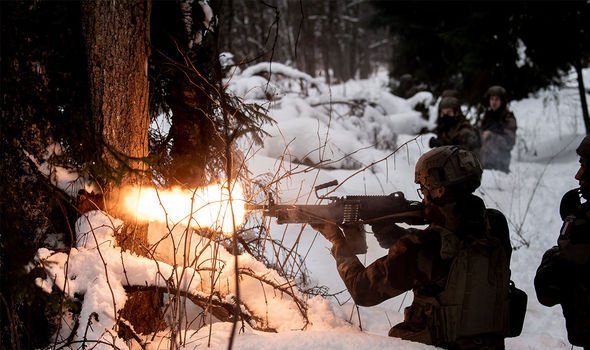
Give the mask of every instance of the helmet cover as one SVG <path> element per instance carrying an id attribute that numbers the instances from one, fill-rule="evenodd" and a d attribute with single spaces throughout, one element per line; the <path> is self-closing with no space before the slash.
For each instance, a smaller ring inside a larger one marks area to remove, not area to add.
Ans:
<path id="1" fill-rule="evenodd" d="M 485 95 L 485 99 L 488 101 L 491 96 L 498 96 L 505 104 L 507 101 L 507 93 L 505 88 L 501 86 L 497 85 L 489 87 Z"/>
<path id="2" fill-rule="evenodd" d="M 467 150 L 461 149 L 456 146 L 442 146 L 431 150 L 422 155 L 417 161 L 415 171 L 415 182 L 430 190 L 440 187 L 472 182 L 475 187 L 473 189 L 479 187 L 483 171 L 480 162 L 475 154 Z"/>
<path id="3" fill-rule="evenodd" d="M 459 110 L 461 106 L 459 99 L 455 97 L 443 97 L 439 105 L 439 110 L 441 110 L 445 108 L 450 108 L 454 110 Z"/>

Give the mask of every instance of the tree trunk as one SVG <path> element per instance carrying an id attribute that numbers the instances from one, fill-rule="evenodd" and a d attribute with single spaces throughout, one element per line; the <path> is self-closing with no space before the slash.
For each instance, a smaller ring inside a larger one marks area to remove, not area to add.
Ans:
<path id="1" fill-rule="evenodd" d="M 318 19 L 313 18 L 309 15 L 317 16 L 317 4 L 310 2 L 298 12 L 304 12 L 299 15 L 304 17 L 300 20 L 297 25 L 301 25 L 301 34 L 298 51 L 297 60 L 299 62 L 298 66 L 304 71 L 316 77 L 317 73 L 317 65 L 318 61 L 317 46 L 317 41 L 315 36 L 316 26 L 318 22 Z M 299 2 L 297 6 L 303 6 Z"/>
<path id="2" fill-rule="evenodd" d="M 579 61 L 574 65 L 576 71 L 581 104 L 582 111 L 586 134 L 590 136 L 590 119 L 586 97 L 586 93 L 582 73 L 582 66 Z"/>
<path id="3" fill-rule="evenodd" d="M 212 114 L 210 98 L 190 81 L 186 74 L 181 72 L 176 78 L 177 82 L 171 84 L 168 102 L 173 113 L 172 122 L 170 133 L 174 141 L 170 151 L 172 157 L 171 174 L 176 183 L 192 188 L 202 186 L 207 183 L 205 175 L 206 165 L 211 159 L 211 147 L 214 142 L 220 142 L 213 137 L 215 130 L 208 114 Z M 194 80 L 200 79 L 195 75 Z"/>
<path id="4" fill-rule="evenodd" d="M 151 0 L 116 1 L 112 0 L 100 0 L 83 2 L 83 24 L 87 47 L 92 115 L 95 121 L 97 135 L 103 136 L 102 161 L 114 174 L 102 174 L 108 178 L 105 190 L 105 197 L 111 197 L 109 211 L 116 216 L 125 219 L 125 224 L 116 240 L 122 249 L 131 251 L 140 255 L 145 255 L 147 251 L 147 226 L 138 224 L 118 210 L 117 199 L 112 195 L 117 185 L 139 184 L 143 182 L 147 167 L 143 158 L 148 155 L 148 130 L 149 124 L 148 101 L 148 80 L 147 67 L 150 48 L 149 28 L 151 8 Z M 153 292 L 142 292 L 130 295 L 121 315 L 133 325 L 136 332 L 145 333 L 154 332 L 160 322 L 159 297 Z M 130 336 L 122 334 L 126 339 Z"/>
<path id="5" fill-rule="evenodd" d="M 92 112 L 96 122 L 96 132 L 103 137 L 105 145 L 103 156 L 106 164 L 122 173 L 121 180 L 123 184 L 136 183 L 140 181 L 138 175 L 145 168 L 144 163 L 136 159 L 147 156 L 148 150 L 148 130 L 149 124 L 147 63 L 149 52 L 149 23 L 150 5 L 149 0 L 120 1 L 104 0 L 84 2 L 83 9 L 89 66 Z"/>
<path id="6" fill-rule="evenodd" d="M 322 60 L 325 76 L 326 84 L 330 85 L 332 83 L 330 74 L 331 70 L 331 57 L 330 53 L 333 45 L 332 40 L 334 39 L 332 33 L 333 25 L 332 21 L 333 21 L 330 3 L 325 4 L 326 11 L 327 23 L 322 23 L 323 29 L 323 33 L 321 45 L 322 45 Z"/>

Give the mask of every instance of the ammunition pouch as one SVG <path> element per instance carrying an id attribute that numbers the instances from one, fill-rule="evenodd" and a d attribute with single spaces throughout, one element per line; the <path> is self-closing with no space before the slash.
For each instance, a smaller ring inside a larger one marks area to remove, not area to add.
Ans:
<path id="1" fill-rule="evenodd" d="M 526 310 L 528 298 L 527 294 L 523 291 L 515 287 L 514 281 L 510 281 L 508 292 L 508 311 L 509 315 L 508 324 L 507 337 L 516 337 L 520 335 L 522 331 Z"/>
<path id="2" fill-rule="evenodd" d="M 411 341 L 420 342 L 420 343 L 434 345 L 434 340 L 432 335 L 434 316 L 434 303 L 438 304 L 436 300 L 437 299 L 418 296 L 416 296 L 412 304 L 404 309 L 404 322 L 398 324 L 391 328 L 388 334 L 389 336 Z"/>

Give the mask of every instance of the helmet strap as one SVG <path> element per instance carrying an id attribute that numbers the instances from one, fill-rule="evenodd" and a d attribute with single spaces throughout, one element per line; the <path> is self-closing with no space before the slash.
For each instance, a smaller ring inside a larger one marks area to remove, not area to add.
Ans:
<path id="1" fill-rule="evenodd" d="M 442 186 L 435 189 L 431 190 L 428 191 L 428 195 L 427 195 L 429 202 L 438 206 L 442 206 L 445 205 L 450 202 L 449 199 L 449 192 L 446 187 Z"/>

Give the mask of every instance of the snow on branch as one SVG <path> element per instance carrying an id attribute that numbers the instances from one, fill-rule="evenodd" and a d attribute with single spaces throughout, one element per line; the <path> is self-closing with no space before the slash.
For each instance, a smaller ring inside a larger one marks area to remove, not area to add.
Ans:
<path id="1" fill-rule="evenodd" d="M 394 95 L 387 91 L 388 78 L 383 75 L 378 75 L 366 81 L 357 81 L 327 86 L 321 77 L 317 78 L 284 64 L 263 62 L 246 68 L 226 80 L 228 90 L 239 97 L 258 103 L 267 104 L 269 113 L 277 124 L 265 125 L 265 132 L 270 136 L 265 138 L 262 152 L 269 157 L 312 166 L 324 166 L 328 164 L 330 168 L 358 169 L 366 165 L 358 159 L 369 157 L 355 157 L 357 151 L 374 149 L 391 150 L 396 149 L 398 134 L 417 134 L 423 129 L 429 129 L 433 127 L 423 114 L 415 109 L 422 106 L 427 111 L 432 108 L 433 96 L 431 92 L 421 92 L 408 100 Z M 374 80 L 378 80 L 381 84 L 375 84 Z"/>
<path id="2" fill-rule="evenodd" d="M 73 169 L 57 165 L 55 160 L 59 157 L 63 155 L 63 148 L 59 143 L 55 143 L 48 146 L 41 160 L 40 160 L 25 150 L 23 150 L 26 155 L 37 168 L 39 172 L 49 180 L 51 184 L 62 190 L 72 197 L 76 197 L 80 189 L 85 189 L 88 193 L 99 192 L 93 186 L 92 182 L 87 181 L 79 172 Z"/>

